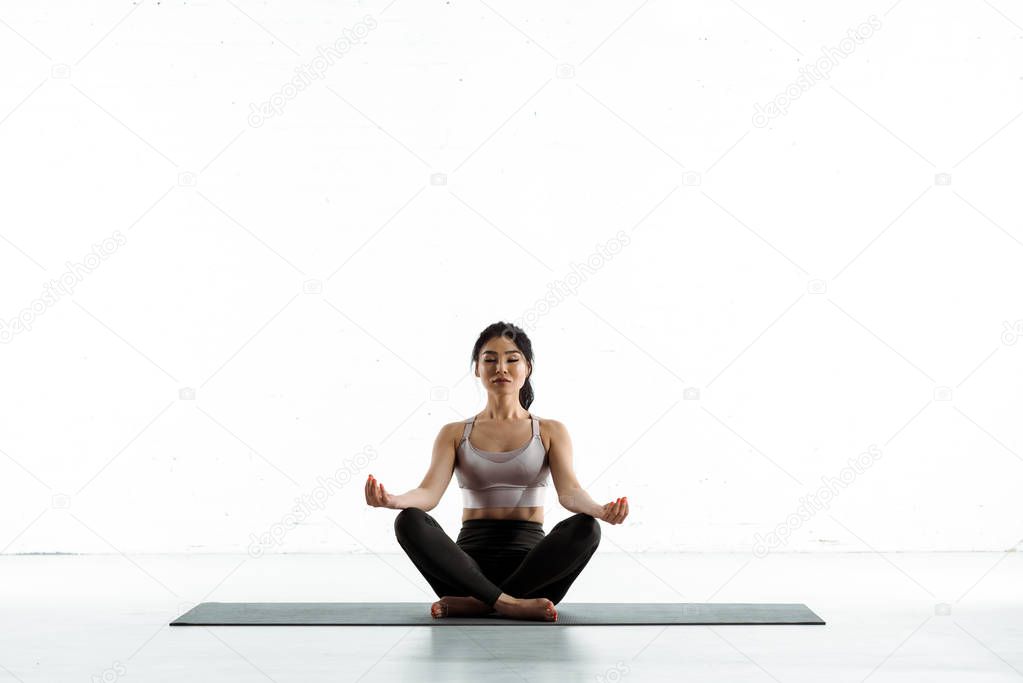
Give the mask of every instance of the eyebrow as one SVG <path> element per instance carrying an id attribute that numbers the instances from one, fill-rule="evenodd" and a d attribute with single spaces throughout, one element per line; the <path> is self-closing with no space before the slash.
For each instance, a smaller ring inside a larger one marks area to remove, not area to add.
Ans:
<path id="1" fill-rule="evenodd" d="M 484 354 L 495 354 L 498 352 L 490 350 L 487 350 L 482 352 Z M 510 353 L 520 353 L 520 351 L 516 350 L 509 350 L 504 352 L 507 354 Z"/>

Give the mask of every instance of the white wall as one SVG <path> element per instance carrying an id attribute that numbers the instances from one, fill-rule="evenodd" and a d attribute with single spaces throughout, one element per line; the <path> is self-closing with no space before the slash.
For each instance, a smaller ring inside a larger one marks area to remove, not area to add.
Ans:
<path id="1" fill-rule="evenodd" d="M 235 3 L 5 3 L 0 28 L 0 212 L 0 472 L 2 553 L 394 552 L 393 511 L 366 507 L 361 487 L 368 472 L 399 493 L 420 483 L 439 426 L 480 411 L 486 394 L 468 370 L 472 343 L 485 324 L 516 320 L 531 334 L 536 352 L 534 412 L 569 426 L 579 479 L 601 503 L 628 494 L 632 512 L 625 525 L 604 528 L 605 551 L 781 551 L 1004 550 L 1020 544 L 1021 409 L 1023 215 L 1020 202 L 1022 15 L 1009 4 L 890 2 L 868 4 L 604 3 Z M 263 549 L 251 540 L 282 527 L 290 508 L 321 493 L 326 505 Z M 455 480 L 434 514 L 454 537 L 459 527 L 460 501 Z M 275 96 L 300 69 L 325 68 L 307 89 Z M 365 36 L 327 63 L 316 56 L 346 31 Z M 828 507 L 789 517 L 832 481 Z M 799 91 L 783 114 L 762 109 L 790 86 Z M 108 240 L 92 270 L 67 271 Z M 327 491 L 316 487 L 348 467 L 352 479 Z M 257 120 L 251 114 L 273 95 L 282 108 Z M 862 453 L 867 466 L 838 482 L 845 466 Z M 549 496 L 548 527 L 568 514 Z M 74 285 L 44 302 L 44 282 Z M 768 536 L 789 518 L 793 530 L 785 541 Z M 28 330 L 12 322 L 36 301 Z M 862 26 L 873 34 L 859 43 L 843 39 Z M 818 63 L 831 74 L 803 76 L 803 68 Z"/>

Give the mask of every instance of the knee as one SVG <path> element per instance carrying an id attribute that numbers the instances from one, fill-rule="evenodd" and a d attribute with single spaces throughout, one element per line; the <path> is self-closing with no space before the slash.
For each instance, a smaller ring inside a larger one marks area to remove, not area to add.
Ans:
<path id="1" fill-rule="evenodd" d="M 571 525 L 573 532 L 573 536 L 581 542 L 594 546 L 598 546 L 601 538 L 601 530 L 599 521 L 592 516 L 584 513 L 578 513 L 571 518 Z"/>
<path id="2" fill-rule="evenodd" d="M 394 524 L 394 528 L 396 535 L 400 538 L 407 537 L 414 527 L 423 522 L 428 513 L 419 508 L 409 507 L 401 510 L 395 517 Z"/>

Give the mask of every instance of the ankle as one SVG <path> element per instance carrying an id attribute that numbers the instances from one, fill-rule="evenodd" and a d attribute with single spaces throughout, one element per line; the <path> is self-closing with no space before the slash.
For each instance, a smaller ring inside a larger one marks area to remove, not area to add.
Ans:
<path id="1" fill-rule="evenodd" d="M 502 592 L 492 606 L 495 609 L 514 605 L 520 602 L 519 599 Z"/>

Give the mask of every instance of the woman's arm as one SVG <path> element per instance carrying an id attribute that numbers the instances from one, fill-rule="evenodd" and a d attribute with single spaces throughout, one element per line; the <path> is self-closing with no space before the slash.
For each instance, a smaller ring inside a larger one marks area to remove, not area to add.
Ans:
<path id="1" fill-rule="evenodd" d="M 577 513 L 581 512 L 589 515 L 597 519 L 602 519 L 604 516 L 604 506 L 594 501 L 587 491 L 580 487 L 564 494 L 559 493 L 559 501 L 567 510 Z"/>
<path id="2" fill-rule="evenodd" d="M 560 504 L 567 510 L 577 513 L 584 513 L 600 520 L 604 515 L 604 506 L 596 502 L 581 486 L 574 472 L 572 444 L 567 430 L 563 424 L 556 420 L 545 420 L 544 424 L 548 427 L 551 444 L 548 454 L 551 473 Z"/>
<path id="3" fill-rule="evenodd" d="M 419 508 L 425 511 L 433 509 L 439 501 L 435 501 L 435 497 L 429 490 L 419 487 L 402 494 L 392 496 L 392 509 L 403 509 L 413 507 Z"/>
<path id="4" fill-rule="evenodd" d="M 413 507 L 428 511 L 436 507 L 447 488 L 454 473 L 456 438 L 461 436 L 462 422 L 446 424 L 438 434 L 434 442 L 432 459 L 429 469 L 420 485 L 402 494 L 389 495 L 387 507 L 394 509 L 403 509 Z"/>

